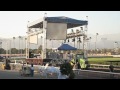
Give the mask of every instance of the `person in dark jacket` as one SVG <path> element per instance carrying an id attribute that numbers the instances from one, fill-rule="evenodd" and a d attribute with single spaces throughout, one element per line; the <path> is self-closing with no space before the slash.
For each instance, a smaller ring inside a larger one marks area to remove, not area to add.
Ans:
<path id="1" fill-rule="evenodd" d="M 111 73 L 112 72 L 114 71 L 114 67 L 111 63 L 109 67 Z"/>
<path id="2" fill-rule="evenodd" d="M 114 67 L 111 63 L 109 67 L 110 71 L 110 72 L 114 72 Z M 111 73 L 110 76 L 111 79 L 114 79 L 114 74 Z"/>

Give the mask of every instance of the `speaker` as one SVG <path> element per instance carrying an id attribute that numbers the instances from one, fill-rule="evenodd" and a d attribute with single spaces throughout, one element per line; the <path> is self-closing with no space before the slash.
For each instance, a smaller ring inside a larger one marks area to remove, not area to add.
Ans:
<path id="1" fill-rule="evenodd" d="M 29 52 L 29 58 L 33 58 L 34 56 L 35 55 L 31 52 Z"/>

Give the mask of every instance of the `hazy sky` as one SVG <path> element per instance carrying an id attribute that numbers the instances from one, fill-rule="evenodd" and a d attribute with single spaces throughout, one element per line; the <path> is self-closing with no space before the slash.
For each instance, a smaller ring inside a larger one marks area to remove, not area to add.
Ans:
<path id="1" fill-rule="evenodd" d="M 30 22 L 38 19 L 44 16 L 44 13 L 46 12 L 48 17 L 53 16 L 66 16 L 72 18 L 78 19 L 81 20 L 85 20 L 87 15 L 88 17 L 88 22 L 89 20 L 88 29 L 88 33 L 90 34 L 94 34 L 98 33 L 102 35 L 103 34 L 120 33 L 120 11 L 4 11 L 0 11 L 0 37 L 6 38 L 15 37 L 26 35 L 27 27 L 27 22 L 30 21 Z"/>

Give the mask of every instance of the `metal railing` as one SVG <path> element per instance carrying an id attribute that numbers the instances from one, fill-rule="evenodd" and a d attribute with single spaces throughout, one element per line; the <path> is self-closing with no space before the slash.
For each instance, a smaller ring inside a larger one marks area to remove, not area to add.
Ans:
<path id="1" fill-rule="evenodd" d="M 73 69 L 73 70 L 75 74 L 78 78 L 80 77 L 86 79 L 120 79 L 120 73 L 109 72 L 99 71 L 87 70 Z"/>
<path id="2" fill-rule="evenodd" d="M 97 64 L 90 64 L 90 68 L 109 68 L 109 65 L 105 65 Z"/>

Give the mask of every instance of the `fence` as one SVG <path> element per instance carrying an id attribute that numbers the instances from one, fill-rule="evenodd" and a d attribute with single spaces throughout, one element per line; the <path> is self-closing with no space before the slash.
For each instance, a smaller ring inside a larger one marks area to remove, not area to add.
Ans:
<path id="1" fill-rule="evenodd" d="M 97 64 L 90 64 L 90 68 L 109 68 L 109 65 L 105 65 Z"/>
<path id="2" fill-rule="evenodd" d="M 86 70 L 74 69 L 74 72 L 77 78 L 81 77 L 79 78 L 92 79 L 120 79 L 120 73 L 108 72 L 98 71 Z"/>

